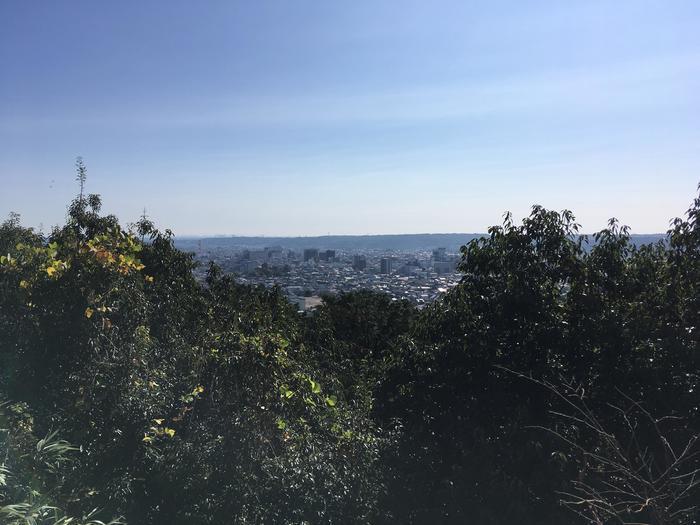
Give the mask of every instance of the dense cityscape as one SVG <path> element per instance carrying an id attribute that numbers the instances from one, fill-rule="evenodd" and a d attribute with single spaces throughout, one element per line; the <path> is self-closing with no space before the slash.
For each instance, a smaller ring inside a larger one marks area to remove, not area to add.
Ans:
<path id="1" fill-rule="evenodd" d="M 444 248 L 409 250 L 369 249 L 339 250 L 308 248 L 300 250 L 286 249 L 281 246 L 271 246 L 258 249 L 249 249 L 233 246 L 217 246 L 206 248 L 199 241 L 193 251 L 199 264 L 196 273 L 198 277 L 203 278 L 210 261 L 215 262 L 225 273 L 234 274 L 242 284 L 262 285 L 266 287 L 279 286 L 292 304 L 296 304 L 300 311 L 312 310 L 322 303 L 322 295 L 356 291 L 365 289 L 388 294 L 395 300 L 408 300 L 421 309 L 459 282 L 460 274 L 456 271 L 459 255 Z"/>
<path id="2" fill-rule="evenodd" d="M 182 238 L 175 242 L 180 249 L 194 253 L 198 265 L 194 273 L 199 280 L 203 280 L 210 262 L 216 263 L 224 273 L 233 275 L 240 284 L 263 285 L 268 288 L 279 286 L 290 302 L 297 305 L 300 311 L 312 311 L 322 303 L 322 296 L 364 290 L 386 293 L 394 300 L 406 300 L 421 309 L 459 283 L 463 275 L 456 270 L 460 259 L 460 247 L 477 238 L 483 238 L 485 234 L 464 233 L 460 234 L 419 234 L 356 236 L 288 237 L 248 237 Z M 630 242 L 636 246 L 658 242 L 663 236 L 656 234 L 630 235 Z M 588 238 L 583 245 L 588 248 L 594 239 Z"/>

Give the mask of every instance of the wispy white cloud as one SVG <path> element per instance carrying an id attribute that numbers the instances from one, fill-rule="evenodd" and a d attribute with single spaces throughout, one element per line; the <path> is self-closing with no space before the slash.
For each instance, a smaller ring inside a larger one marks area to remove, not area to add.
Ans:
<path id="1" fill-rule="evenodd" d="M 660 109 L 683 105 L 700 106 L 700 50 L 696 53 L 659 57 L 594 68 L 575 68 L 516 75 L 506 75 L 495 78 L 463 79 L 458 83 L 404 87 L 373 92 L 349 93 L 315 93 L 303 96 L 268 95 L 247 97 L 218 95 L 206 98 L 191 97 L 174 104 L 154 102 L 143 108 L 126 107 L 105 109 L 87 108 L 80 115 L 67 115 L 56 112 L 40 117 L 5 114 L 0 128 L 5 131 L 32 130 L 62 126 L 113 128 L 134 126 L 147 128 L 218 127 L 236 128 L 257 127 L 304 127 L 370 124 L 415 124 L 476 118 L 515 119 L 526 116 L 591 117 L 597 114 L 608 116 L 633 111 L 638 113 L 648 109 Z"/>

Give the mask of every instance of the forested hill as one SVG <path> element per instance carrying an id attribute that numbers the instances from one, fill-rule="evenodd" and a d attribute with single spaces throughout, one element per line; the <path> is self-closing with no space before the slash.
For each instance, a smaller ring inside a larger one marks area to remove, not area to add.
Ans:
<path id="1" fill-rule="evenodd" d="M 459 284 L 422 311 L 385 295 L 363 292 L 328 297 L 314 315 L 300 315 L 277 289 L 244 286 L 212 264 L 203 283 L 193 278 L 194 256 L 175 247 L 171 233 L 158 231 L 145 218 L 128 231 L 113 217 L 100 214 L 101 198 L 81 195 L 70 206 L 67 222 L 46 237 L 22 225 L 16 214 L 0 225 L 0 522 L 4 525 L 112 525 L 377 524 L 572 525 L 627 523 L 655 525 L 689 525 L 697 522 L 700 491 L 700 199 L 696 199 L 682 219 L 676 219 L 662 242 L 637 247 L 625 229 L 613 222 L 583 247 L 574 216 L 537 207 L 519 224 L 507 220 L 464 248 L 459 269 L 464 275 Z"/>
<path id="2" fill-rule="evenodd" d="M 260 249 L 265 247 L 276 246 L 299 251 L 308 248 L 330 249 L 351 251 L 368 250 L 393 250 L 400 251 L 429 250 L 439 247 L 443 247 L 455 252 L 472 240 L 488 236 L 484 233 L 434 233 L 430 234 L 370 235 L 345 235 L 290 237 L 232 236 L 202 237 L 179 237 L 174 241 L 177 248 L 187 251 L 195 251 L 200 245 L 204 249 L 231 248 Z M 641 234 L 639 235 L 630 235 L 630 242 L 635 245 L 652 244 L 664 238 L 663 234 Z"/>

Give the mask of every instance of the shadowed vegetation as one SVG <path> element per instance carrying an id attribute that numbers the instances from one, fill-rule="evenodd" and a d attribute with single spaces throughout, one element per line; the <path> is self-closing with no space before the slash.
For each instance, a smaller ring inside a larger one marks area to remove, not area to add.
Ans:
<path id="1" fill-rule="evenodd" d="M 635 247 L 626 228 L 614 221 L 588 242 L 570 212 L 557 213 L 537 207 L 518 225 L 507 215 L 504 223 L 462 248 L 461 284 L 423 311 L 368 291 L 327 298 L 314 316 L 299 315 L 279 291 L 243 286 L 212 264 L 203 283 L 193 279 L 193 256 L 174 248 L 172 232 L 159 232 L 145 217 L 126 231 L 114 217 L 100 214 L 100 197 L 84 194 L 84 165 L 79 165 L 80 194 L 70 206 L 66 224 L 45 236 L 24 227 L 15 214 L 0 226 L 0 475 L 0 522 L 74 525 L 124 522 L 134 524 L 325 523 L 510 524 L 612 523 L 691 524 L 698 514 L 700 465 L 699 327 L 700 315 L 700 199 L 696 199 L 684 219 L 675 219 L 663 243 Z"/>

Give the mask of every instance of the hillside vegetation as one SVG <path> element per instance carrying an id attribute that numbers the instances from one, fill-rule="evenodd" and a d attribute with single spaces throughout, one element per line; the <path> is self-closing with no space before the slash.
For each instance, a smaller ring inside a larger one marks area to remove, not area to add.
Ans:
<path id="1" fill-rule="evenodd" d="M 157 230 L 145 219 L 125 230 L 114 217 L 100 214 L 100 197 L 80 195 L 70 206 L 66 224 L 45 236 L 23 226 L 15 214 L 0 226 L 0 518 L 2 524 L 237 524 L 260 523 L 543 524 L 587 523 L 692 524 L 700 513 L 700 393 L 700 198 L 682 219 L 676 219 L 663 242 L 638 247 L 615 221 L 590 240 L 579 236 L 573 214 L 536 208 L 518 225 L 510 219 L 462 248 L 461 284 L 423 311 L 369 292 L 332 297 L 314 316 L 299 315 L 279 291 L 242 286 L 212 265 L 203 284 L 192 278 L 193 256 L 174 248 L 172 232 Z"/>

